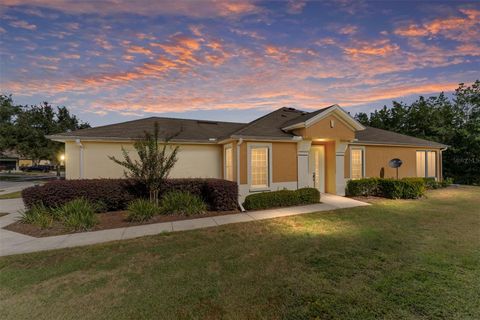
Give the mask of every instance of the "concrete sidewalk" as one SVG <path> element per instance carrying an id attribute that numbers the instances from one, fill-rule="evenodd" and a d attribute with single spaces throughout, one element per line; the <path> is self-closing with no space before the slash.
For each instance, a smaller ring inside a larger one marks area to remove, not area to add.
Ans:
<path id="1" fill-rule="evenodd" d="M 122 228 L 72 234 L 40 238 L 31 237 L 3 229 L 0 229 L 0 256 L 64 248 L 80 246 L 119 240 L 129 239 L 149 235 L 153 235 L 165 232 L 169 232 L 191 230 L 217 226 L 227 224 L 254 221 L 321 211 L 324 211 L 370 205 L 369 204 L 355 200 L 334 195 L 326 194 L 322 194 L 321 199 L 322 203 L 310 205 L 282 208 L 226 215 L 152 224 Z M 13 223 L 19 214 L 13 213 L 0 218 L 0 228 Z"/>

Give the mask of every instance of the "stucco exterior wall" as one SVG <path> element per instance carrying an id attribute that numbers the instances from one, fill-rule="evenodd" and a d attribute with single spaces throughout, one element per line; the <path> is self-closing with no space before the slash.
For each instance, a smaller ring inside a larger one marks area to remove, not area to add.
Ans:
<path id="1" fill-rule="evenodd" d="M 272 146 L 272 179 L 273 183 L 282 182 L 288 182 L 297 181 L 297 147 L 296 143 L 273 143 Z"/>
<path id="2" fill-rule="evenodd" d="M 176 178 L 201 177 L 204 178 L 220 178 L 223 176 L 222 169 L 222 147 L 219 145 L 179 145 L 178 160 L 171 172 L 169 177 Z M 123 159 L 121 148 L 123 146 L 126 150 L 131 151 L 132 158 L 136 154 L 132 143 L 100 142 L 82 142 L 84 149 L 84 178 L 88 179 L 97 178 L 118 178 L 123 177 L 124 168 L 110 160 L 107 156 L 113 156 L 119 159 Z M 66 161 L 67 179 L 80 179 L 80 148 L 73 142 L 66 142 Z"/>
<path id="3" fill-rule="evenodd" d="M 294 142 L 272 142 L 272 183 L 287 182 L 297 182 L 297 144 Z M 248 184 L 248 161 L 247 157 L 248 151 L 247 147 L 249 143 L 257 143 L 252 141 L 244 141 L 240 146 L 240 184 Z"/>
<path id="4" fill-rule="evenodd" d="M 430 150 L 438 152 L 436 157 L 437 161 L 437 177 L 441 177 L 440 173 L 441 167 L 440 162 L 439 149 L 433 149 L 417 147 L 377 146 L 365 146 L 365 177 L 380 177 L 380 172 L 383 167 L 384 169 L 384 178 L 396 178 L 396 169 L 390 168 L 388 164 L 389 161 L 394 158 L 402 159 L 403 163 L 399 170 L 399 178 L 410 177 L 416 177 L 416 150 Z M 350 145 L 345 154 L 345 165 L 344 170 L 345 174 L 345 178 L 350 178 Z"/>
<path id="5" fill-rule="evenodd" d="M 330 139 L 351 140 L 355 138 L 355 131 L 351 128 L 345 124 L 339 118 L 334 115 L 330 115 L 325 118 L 317 122 L 309 127 L 300 129 L 295 131 L 295 134 L 303 136 L 304 139 L 315 139 L 319 138 L 326 139 Z M 330 125 L 330 121 L 334 121 L 334 126 L 333 129 Z"/>

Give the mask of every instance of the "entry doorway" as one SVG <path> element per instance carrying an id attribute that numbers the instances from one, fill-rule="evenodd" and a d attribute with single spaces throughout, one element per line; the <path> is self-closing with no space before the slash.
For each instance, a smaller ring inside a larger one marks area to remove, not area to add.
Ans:
<path id="1" fill-rule="evenodd" d="M 321 193 L 325 193 L 325 146 L 321 145 L 312 145 L 309 156 L 309 175 L 311 178 L 311 182 L 310 186 L 318 189 Z"/>

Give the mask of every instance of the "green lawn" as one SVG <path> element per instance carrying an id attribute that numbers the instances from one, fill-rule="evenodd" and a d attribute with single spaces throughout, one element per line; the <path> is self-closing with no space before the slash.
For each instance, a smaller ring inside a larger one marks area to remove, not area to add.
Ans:
<path id="1" fill-rule="evenodd" d="M 480 187 L 462 187 L 428 192 L 428 199 L 414 201 L 387 200 L 365 207 L 225 226 L 195 231 L 167 234 L 95 246 L 0 258 L 0 318 L 5 319 L 138 319 L 143 318 L 166 319 L 371 319 L 480 319 Z"/>
<path id="2" fill-rule="evenodd" d="M 8 199 L 21 198 L 21 191 L 16 191 L 18 192 L 14 192 L 0 195 L 0 200 L 3 199 Z"/>

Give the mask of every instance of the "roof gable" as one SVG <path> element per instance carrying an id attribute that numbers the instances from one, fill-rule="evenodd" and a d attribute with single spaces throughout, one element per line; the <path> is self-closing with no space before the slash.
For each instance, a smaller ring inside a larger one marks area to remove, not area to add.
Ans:
<path id="1" fill-rule="evenodd" d="M 330 115 L 335 114 L 339 120 L 348 126 L 353 130 L 363 130 L 366 128 L 356 120 L 348 113 L 339 106 L 337 105 L 332 105 L 332 106 L 315 111 L 304 115 L 296 119 L 294 119 L 285 124 L 285 125 L 282 129 L 287 131 L 295 129 L 303 128 L 307 128 Z"/>

